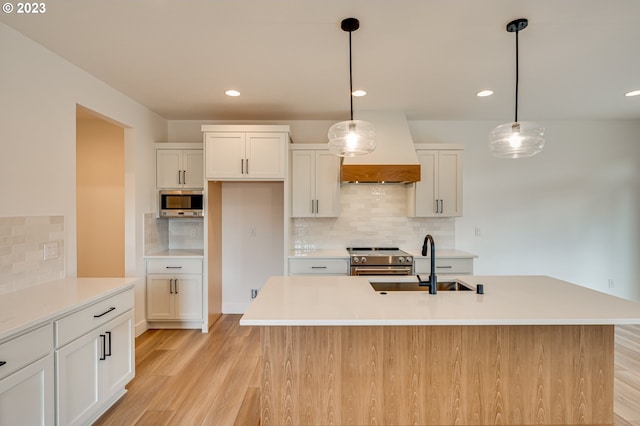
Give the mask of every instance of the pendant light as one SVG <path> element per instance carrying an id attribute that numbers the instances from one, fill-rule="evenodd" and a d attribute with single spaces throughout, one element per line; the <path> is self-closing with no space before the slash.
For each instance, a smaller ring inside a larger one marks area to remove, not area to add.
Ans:
<path id="1" fill-rule="evenodd" d="M 489 135 L 489 149 L 494 156 L 500 158 L 519 158 L 530 157 L 542 151 L 545 143 L 544 137 L 545 129 L 537 123 L 533 122 L 526 122 L 518 121 L 518 89 L 519 77 L 518 56 L 519 52 L 518 39 L 518 32 L 528 27 L 528 19 L 522 18 L 510 22 L 506 27 L 507 32 L 515 32 L 516 48 L 516 75 L 515 98 L 515 118 L 514 122 L 500 125 L 494 128 Z"/>
<path id="2" fill-rule="evenodd" d="M 341 23 L 341 29 L 349 33 L 349 68 L 350 90 L 350 120 L 336 123 L 329 130 L 328 134 L 329 142 L 328 141 L 329 150 L 337 156 L 348 157 L 367 154 L 375 150 L 376 145 L 375 140 L 375 130 L 372 124 L 365 121 L 353 119 L 353 89 L 351 33 L 359 28 L 359 20 L 355 18 L 346 18 Z"/>

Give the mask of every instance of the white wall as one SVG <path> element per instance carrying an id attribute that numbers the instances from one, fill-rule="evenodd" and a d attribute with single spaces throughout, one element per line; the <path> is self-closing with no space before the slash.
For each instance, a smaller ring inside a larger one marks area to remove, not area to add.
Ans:
<path id="1" fill-rule="evenodd" d="M 424 122 L 410 122 L 414 142 L 461 143 L 465 145 L 464 164 L 464 216 L 456 220 L 456 247 L 477 254 L 475 268 L 476 274 L 539 274 L 548 275 L 628 298 L 640 300 L 640 267 L 637 262 L 640 257 L 640 121 L 600 121 L 544 122 L 547 132 L 546 145 L 543 152 L 532 158 L 513 160 L 495 159 L 488 154 L 487 136 L 491 128 L 498 123 L 474 122 Z M 477 227 L 482 236 L 474 236 Z M 614 288 L 608 287 L 611 278 Z"/>
<path id="2" fill-rule="evenodd" d="M 76 104 L 80 104 L 126 127 L 125 132 L 126 253 L 125 274 L 142 276 L 144 272 L 142 252 L 142 225 L 143 213 L 152 209 L 151 188 L 154 184 L 154 155 L 153 142 L 167 139 L 167 124 L 166 120 L 2 23 L 0 23 L 0 51 L 2 55 L 0 70 L 0 144 L 2 149 L 0 159 L 0 192 L 3 201 L 0 205 L 0 217 L 15 216 L 64 215 L 65 221 L 66 275 L 75 276 L 76 263 L 75 153 Z M 144 318 L 144 281 L 136 290 L 136 322 Z"/>

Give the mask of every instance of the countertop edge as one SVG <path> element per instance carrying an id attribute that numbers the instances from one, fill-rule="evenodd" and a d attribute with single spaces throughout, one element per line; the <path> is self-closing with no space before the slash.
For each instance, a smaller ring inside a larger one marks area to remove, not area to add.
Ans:
<path id="1" fill-rule="evenodd" d="M 91 295 L 75 303 L 61 304 L 61 306 L 42 314 L 37 314 L 29 318 L 10 328 L 2 329 L 2 323 L 0 320 L 0 342 L 4 342 L 54 320 L 68 315 L 74 312 L 84 308 L 101 299 L 121 293 L 134 288 L 135 284 L 143 278 L 133 277 L 127 277 L 125 278 L 109 278 L 109 280 L 122 280 L 119 284 L 103 291 Z M 93 280 L 101 280 L 101 278 L 68 278 L 44 283 L 24 290 L 37 291 L 40 288 L 56 285 L 88 285 Z M 27 291 L 24 296 L 28 298 L 29 292 Z M 22 292 L 16 292 L 11 294 L 16 294 Z"/>

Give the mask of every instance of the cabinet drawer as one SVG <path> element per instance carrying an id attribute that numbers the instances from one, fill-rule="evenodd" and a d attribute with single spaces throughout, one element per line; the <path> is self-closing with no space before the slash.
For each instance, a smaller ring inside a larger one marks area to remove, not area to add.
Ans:
<path id="1" fill-rule="evenodd" d="M 202 260 L 198 259 L 187 259 L 172 258 L 168 259 L 148 259 L 146 264 L 147 274 L 202 274 Z"/>
<path id="2" fill-rule="evenodd" d="M 134 300 L 134 293 L 132 289 L 115 295 L 91 305 L 79 311 L 69 315 L 55 322 L 56 347 L 58 348 L 102 325 L 114 318 L 133 308 Z"/>
<path id="3" fill-rule="evenodd" d="M 330 274 L 335 275 L 349 275 L 349 260 L 345 258 L 340 258 L 338 259 L 289 259 L 289 271 L 290 275 L 306 275 L 313 274 L 326 275 Z"/>
<path id="4" fill-rule="evenodd" d="M 436 275 L 445 275 L 449 274 L 462 275 L 469 275 L 473 274 L 473 258 L 436 258 Z M 415 261 L 415 265 L 414 269 L 416 274 L 425 274 L 430 272 L 430 259 L 426 258 L 417 258 Z"/>
<path id="5" fill-rule="evenodd" d="M 0 379 L 14 372 L 44 356 L 53 350 L 53 325 L 49 323 L 35 330 L 29 332 L 6 342 L 0 345 L 0 363 L 4 363 L 0 368 Z"/>

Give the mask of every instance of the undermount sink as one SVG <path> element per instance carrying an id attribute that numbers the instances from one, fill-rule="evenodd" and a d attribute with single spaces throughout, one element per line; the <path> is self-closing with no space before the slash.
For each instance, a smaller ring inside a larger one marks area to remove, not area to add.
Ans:
<path id="1" fill-rule="evenodd" d="M 419 282 L 407 281 L 370 281 L 370 284 L 375 291 L 383 292 L 394 291 L 429 291 L 429 284 L 420 285 Z M 461 282 L 456 280 L 452 280 L 448 281 L 438 281 L 436 285 L 437 291 L 472 291 L 472 288 Z"/>

